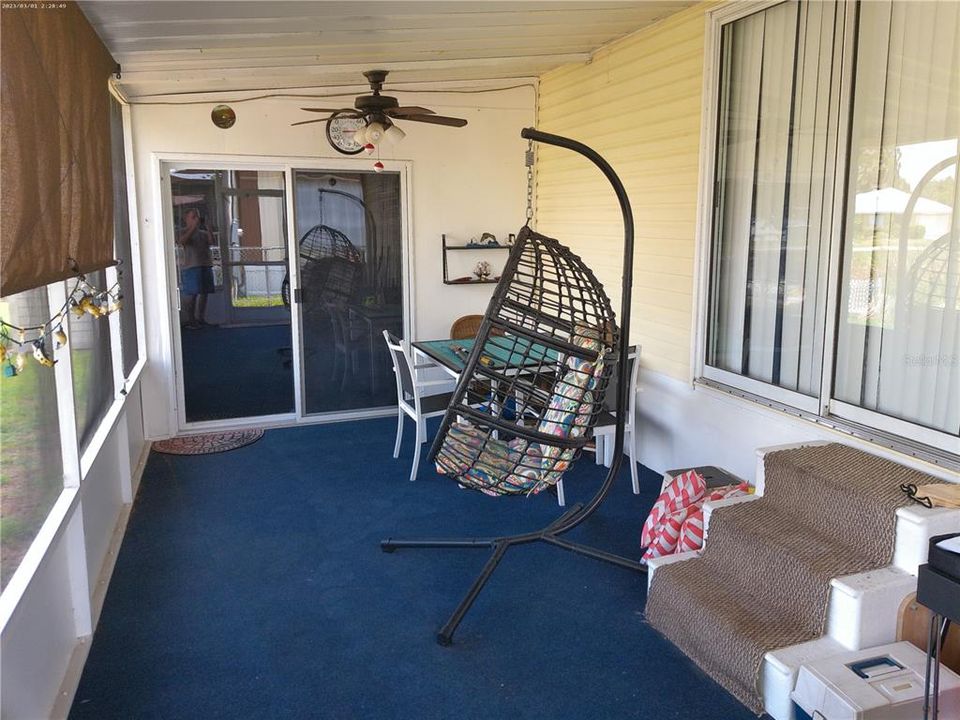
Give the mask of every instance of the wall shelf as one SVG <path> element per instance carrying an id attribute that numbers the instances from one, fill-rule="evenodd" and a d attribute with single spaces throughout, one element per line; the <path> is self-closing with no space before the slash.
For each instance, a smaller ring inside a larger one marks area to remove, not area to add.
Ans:
<path id="1" fill-rule="evenodd" d="M 508 251 L 512 249 L 513 245 L 498 245 L 494 246 L 486 245 L 448 245 L 446 235 L 442 233 L 442 249 L 443 283 L 446 285 L 466 285 L 495 284 L 500 281 L 499 275 L 494 278 L 480 280 L 473 277 L 466 279 L 451 279 L 449 276 L 447 254 L 448 251 L 491 251 L 495 250 Z"/>
<path id="2" fill-rule="evenodd" d="M 449 280 L 445 278 L 443 282 L 447 285 L 465 285 L 488 284 L 495 284 L 499 282 L 500 277 L 481 280 L 476 279 L 464 280 Z"/>

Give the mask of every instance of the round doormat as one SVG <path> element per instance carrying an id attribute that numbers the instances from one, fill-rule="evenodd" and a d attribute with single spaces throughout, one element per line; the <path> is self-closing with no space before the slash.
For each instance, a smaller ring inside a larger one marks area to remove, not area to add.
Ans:
<path id="1" fill-rule="evenodd" d="M 192 455 L 211 454 L 229 451 L 252 444 L 260 439 L 264 434 L 264 430 L 259 428 L 246 430 L 192 435 L 178 437 L 153 443 L 152 449 L 160 453 L 180 455 Z"/>

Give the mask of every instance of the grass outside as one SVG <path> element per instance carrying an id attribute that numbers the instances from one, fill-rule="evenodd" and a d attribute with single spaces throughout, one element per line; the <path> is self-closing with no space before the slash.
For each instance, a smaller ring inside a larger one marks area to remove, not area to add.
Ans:
<path id="1" fill-rule="evenodd" d="M 53 371 L 29 360 L 17 377 L 0 377 L 0 586 L 5 587 L 63 489 L 63 476 L 56 395 Z M 89 367 L 90 351 L 73 351 L 73 369 L 76 387 L 84 390 Z M 82 411 L 86 401 L 86 392 L 77 392 L 77 413 Z"/>
<path id="2" fill-rule="evenodd" d="M 277 295 L 233 297 L 231 301 L 234 307 L 244 307 L 248 308 L 257 307 L 278 307 L 283 305 L 283 299 L 278 293 Z"/>

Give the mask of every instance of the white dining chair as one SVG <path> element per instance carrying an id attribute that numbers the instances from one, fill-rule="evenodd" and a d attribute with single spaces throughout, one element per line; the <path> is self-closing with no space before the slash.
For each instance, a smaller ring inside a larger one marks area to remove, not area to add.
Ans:
<path id="1" fill-rule="evenodd" d="M 388 330 L 384 330 L 383 335 L 392 359 L 396 378 L 398 409 L 398 426 L 393 458 L 398 458 L 400 449 L 405 415 L 414 420 L 416 427 L 416 436 L 413 464 L 409 480 L 414 482 L 418 470 L 421 446 L 426 440 L 426 419 L 444 414 L 452 396 L 451 392 L 429 395 L 421 395 L 422 388 L 440 385 L 449 386 L 450 380 L 438 380 L 422 381 L 417 379 L 417 371 L 435 366 L 431 364 L 414 365 L 400 339 L 391 334 Z"/>

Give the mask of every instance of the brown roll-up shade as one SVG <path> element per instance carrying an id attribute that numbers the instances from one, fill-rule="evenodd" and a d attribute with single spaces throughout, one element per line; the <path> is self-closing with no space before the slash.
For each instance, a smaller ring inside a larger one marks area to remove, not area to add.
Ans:
<path id="1" fill-rule="evenodd" d="M 111 265 L 113 257 L 113 207 L 108 79 L 117 65 L 75 2 L 58 2 L 18 8 L 16 3 L 4 3 L 0 12 L 0 112 L 2 116 L 0 166 L 0 295 L 6 296 L 74 275 L 69 258 L 73 258 L 83 273 Z"/>

